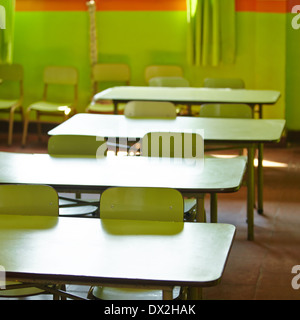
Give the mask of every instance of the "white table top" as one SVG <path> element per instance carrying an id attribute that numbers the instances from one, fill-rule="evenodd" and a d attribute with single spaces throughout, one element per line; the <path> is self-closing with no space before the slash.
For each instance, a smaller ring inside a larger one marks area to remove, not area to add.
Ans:
<path id="1" fill-rule="evenodd" d="M 17 279 L 21 281 L 35 281 L 47 283 L 55 283 L 59 281 L 67 283 L 88 284 L 144 284 L 157 286 L 178 285 L 201 286 L 209 286 L 216 285 L 221 279 L 233 240 L 235 232 L 235 227 L 227 224 L 213 224 L 143 221 L 107 220 L 78 218 L 18 216 L 12 216 L 2 215 L 0 219 L 0 261 L 6 272 L 7 279 Z"/>
<path id="2" fill-rule="evenodd" d="M 73 188 L 71 189 L 102 190 L 114 186 L 159 187 L 168 187 L 177 189 L 182 192 L 213 193 L 233 192 L 239 190 L 242 180 L 246 165 L 246 157 L 240 157 L 229 159 L 225 159 L 206 157 L 204 161 L 200 160 L 184 161 L 188 159 L 178 159 L 174 164 L 173 159 L 129 156 L 96 158 L 88 157 L 75 158 L 53 157 L 47 154 L 29 154 L 0 152 L 0 183 L 47 184 L 59 189 Z"/>
<path id="3" fill-rule="evenodd" d="M 285 120 L 275 119 L 222 119 L 194 117 L 177 117 L 174 119 L 138 119 L 128 118 L 122 115 L 112 115 L 90 114 L 84 113 L 82 114 L 77 114 L 72 117 L 48 132 L 49 135 L 69 134 L 72 135 L 86 135 L 104 137 L 109 137 L 142 138 L 147 132 L 164 131 L 175 132 L 173 131 L 192 132 L 196 133 L 199 130 L 204 133 L 204 141 L 233 142 L 241 143 L 244 142 L 279 142 L 285 125 Z"/>
<path id="4" fill-rule="evenodd" d="M 235 103 L 258 104 L 275 104 L 278 100 L 281 92 L 272 90 L 260 90 L 238 89 L 201 88 L 183 87 L 185 88 L 163 87 L 147 87 L 126 86 L 122 87 L 115 87 L 107 89 L 95 95 L 93 101 L 104 100 L 112 100 L 120 102 L 127 102 L 133 100 L 169 101 L 176 103 L 190 103 L 194 104 L 211 103 Z"/>

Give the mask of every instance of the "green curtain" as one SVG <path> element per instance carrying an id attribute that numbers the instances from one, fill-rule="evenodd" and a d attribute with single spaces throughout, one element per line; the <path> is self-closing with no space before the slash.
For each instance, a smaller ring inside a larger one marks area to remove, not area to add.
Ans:
<path id="1" fill-rule="evenodd" d="M 14 20 L 15 4 L 15 0 L 0 0 L 0 63 L 12 63 L 13 47 L 13 38 Z"/>
<path id="2" fill-rule="evenodd" d="M 235 0 L 187 0 L 187 13 L 188 35 L 188 44 L 187 51 L 189 64 L 200 66 L 219 66 L 221 63 L 228 64 L 234 63 L 236 47 L 235 41 Z"/>

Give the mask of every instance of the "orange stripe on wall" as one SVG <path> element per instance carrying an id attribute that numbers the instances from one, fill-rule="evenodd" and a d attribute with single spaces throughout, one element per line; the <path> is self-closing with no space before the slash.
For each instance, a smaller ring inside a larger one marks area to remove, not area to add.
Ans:
<path id="1" fill-rule="evenodd" d="M 186 10 L 186 0 L 127 0 L 96 0 L 96 9 L 99 11 L 177 11 Z M 16 10 L 19 11 L 87 11 L 86 1 L 84 0 L 16 0 Z"/>
<path id="2" fill-rule="evenodd" d="M 236 11 L 255 11 L 256 7 L 256 0 L 236 0 Z"/>
<path id="3" fill-rule="evenodd" d="M 186 0 L 95 0 L 97 11 L 186 11 Z M 16 0 L 16 10 L 19 11 L 87 11 L 86 1 L 88 0 Z M 236 11 L 257 12 L 284 13 L 291 11 L 291 3 L 300 4 L 300 0 L 236 0 Z"/>
<path id="4" fill-rule="evenodd" d="M 283 13 L 290 12 L 290 10 L 288 10 L 288 0 L 236 0 L 236 11 L 248 11 L 272 13 Z M 300 0 L 295 0 L 293 1 L 298 1 L 300 5 Z"/>

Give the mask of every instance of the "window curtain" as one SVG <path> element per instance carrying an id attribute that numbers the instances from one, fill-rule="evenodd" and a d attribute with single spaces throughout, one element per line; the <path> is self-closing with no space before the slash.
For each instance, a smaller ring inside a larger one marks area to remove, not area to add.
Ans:
<path id="1" fill-rule="evenodd" d="M 13 45 L 14 14 L 15 8 L 15 0 L 0 0 L 0 63 L 12 63 Z"/>
<path id="2" fill-rule="evenodd" d="M 189 64 L 197 66 L 218 66 L 221 64 L 234 64 L 236 47 L 235 41 L 235 0 L 187 0 L 188 47 L 187 50 Z"/>

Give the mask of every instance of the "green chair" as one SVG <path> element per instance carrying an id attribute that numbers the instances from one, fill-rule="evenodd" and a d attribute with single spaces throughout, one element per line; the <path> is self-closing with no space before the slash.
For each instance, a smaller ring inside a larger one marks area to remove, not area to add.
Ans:
<path id="1" fill-rule="evenodd" d="M 43 185 L 0 185 L 0 215 L 11 215 L 34 216 L 47 216 L 58 217 L 58 196 L 55 190 L 51 187 Z M 6 281 L 5 285 L 7 289 L 0 289 L 0 296 L 7 298 L 25 297 L 43 294 L 50 294 L 46 289 L 44 290 L 15 281 Z M 22 288 L 9 289 L 10 284 L 14 286 L 18 285 Z M 58 295 L 54 293 L 53 298 L 58 300 Z"/>
<path id="2" fill-rule="evenodd" d="M 253 111 L 249 105 L 245 104 L 207 104 L 201 105 L 199 115 L 200 117 L 221 118 L 253 118 L 254 116 Z M 243 80 L 238 78 L 206 78 L 204 81 L 204 87 L 214 88 L 244 89 L 245 85 Z M 208 151 L 230 149 L 236 149 L 236 147 L 229 146 L 221 147 L 209 148 Z M 242 153 L 242 150 L 239 150 L 240 154 Z"/>
<path id="3" fill-rule="evenodd" d="M 246 104 L 231 104 L 226 103 L 222 104 L 205 104 L 200 107 L 200 111 L 199 116 L 202 117 L 231 118 L 253 118 L 253 112 L 250 106 Z M 234 89 L 244 89 L 245 85 L 243 80 L 238 78 L 206 78 L 204 81 L 204 87 L 211 88 L 223 88 Z"/>
<path id="4" fill-rule="evenodd" d="M 125 105 L 124 114 L 126 117 L 133 118 L 176 118 L 176 109 L 174 104 L 170 102 L 142 101 L 130 101 Z"/>
<path id="5" fill-rule="evenodd" d="M 125 117 L 132 118 L 144 118 L 155 119 L 164 118 L 175 119 L 177 115 L 176 112 L 176 108 L 174 104 L 170 102 L 148 101 L 130 101 L 125 105 L 124 112 Z M 138 142 L 131 145 L 127 145 L 127 149 L 129 149 L 137 155 L 140 148 L 140 143 Z M 126 148 L 122 147 L 122 151 Z"/>
<path id="6" fill-rule="evenodd" d="M 154 77 L 150 79 L 149 80 L 149 86 L 156 87 L 189 87 L 190 85 L 189 81 L 186 78 L 177 76 L 170 77 L 166 76 L 161 76 L 159 77 Z M 182 115 L 189 114 L 190 111 L 186 105 L 176 105 L 177 113 L 177 114 Z"/>
<path id="7" fill-rule="evenodd" d="M 149 80 L 149 86 L 158 87 L 189 87 L 190 85 L 189 81 L 185 78 L 181 77 L 172 77 L 163 76 L 159 77 L 154 77 L 150 79 Z"/>
<path id="8" fill-rule="evenodd" d="M 181 66 L 173 65 L 150 65 L 145 68 L 145 80 L 148 86 L 151 78 L 158 77 L 183 77 L 183 70 Z"/>
<path id="9" fill-rule="evenodd" d="M 154 157 L 180 158 L 182 159 L 193 158 L 204 159 L 204 141 L 201 135 L 194 133 L 172 132 L 150 132 L 145 135 L 142 139 L 141 156 Z M 184 217 L 186 221 L 194 221 L 196 213 L 197 203 L 196 199 L 192 198 L 184 198 Z"/>
<path id="10" fill-rule="evenodd" d="M 166 188 L 153 188 L 131 187 L 115 187 L 104 190 L 100 200 L 100 219 L 107 219 L 136 220 L 166 221 L 183 222 L 183 200 L 182 196 L 177 190 Z M 88 298 L 92 299 L 111 300 L 162 300 L 162 291 L 160 290 L 133 288 L 101 287 L 91 287 L 88 294 Z M 181 287 L 174 287 L 173 294 L 174 299 L 179 298 L 181 291 Z"/>
<path id="11" fill-rule="evenodd" d="M 64 157 L 68 158 L 77 157 L 94 157 L 99 156 L 99 151 L 105 150 L 100 156 L 105 156 L 107 147 L 105 141 L 97 141 L 96 136 L 64 135 L 56 135 L 50 137 L 48 141 L 48 153 L 54 157 Z M 60 192 L 59 201 L 59 216 L 86 216 L 91 215 L 95 216 L 99 210 L 99 201 L 80 200 L 81 194 L 80 192 L 76 192 L 76 198 L 64 197 Z"/>
<path id="12" fill-rule="evenodd" d="M 204 81 L 204 87 L 211 88 L 224 88 L 237 89 L 241 89 L 245 88 L 245 84 L 243 80 L 239 78 L 205 78 Z"/>
<path id="13" fill-rule="evenodd" d="M 22 65 L 18 64 L 0 64 L 0 78 L 1 82 L 0 87 L 1 92 L 0 101 L 0 113 L 9 113 L 8 123 L 9 121 L 8 138 L 8 143 L 9 147 L 12 144 L 13 134 L 14 116 L 16 112 L 20 113 L 23 121 L 23 117 L 22 106 L 24 93 L 23 90 L 23 75 L 24 73 Z"/>
<path id="14" fill-rule="evenodd" d="M 49 123 L 53 123 L 53 121 L 46 119 L 42 121 L 41 117 L 47 116 L 49 119 L 53 117 L 62 121 L 64 121 L 76 112 L 76 108 L 78 101 L 78 72 L 75 67 L 63 66 L 47 66 L 44 70 L 43 80 L 44 86 L 44 90 L 42 100 L 31 104 L 27 109 L 24 124 L 22 142 L 22 146 L 26 145 L 29 121 L 30 122 L 34 121 L 29 118 L 32 111 L 36 113 L 36 122 L 38 126 L 38 134 L 40 139 L 41 133 L 41 122 Z"/>
<path id="15" fill-rule="evenodd" d="M 130 69 L 127 64 L 119 63 L 97 63 L 92 68 L 92 97 L 97 93 L 109 87 L 119 85 L 129 85 L 130 81 Z M 114 106 L 111 100 L 107 101 L 92 102 L 86 107 L 86 112 L 91 113 L 114 114 Z M 120 105 L 119 109 L 122 114 L 122 106 Z"/>
<path id="16" fill-rule="evenodd" d="M 99 147 L 105 149 L 106 143 L 103 138 L 102 140 L 94 136 L 76 135 L 54 135 L 49 138 L 48 143 L 48 153 L 52 156 L 75 157 L 84 157 L 86 156 L 91 157 L 95 157 L 99 155 Z"/>
<path id="17" fill-rule="evenodd" d="M 205 104 L 201 106 L 199 115 L 200 117 L 221 118 L 229 118 L 250 119 L 254 116 L 251 109 L 252 108 L 245 104 Z"/>

